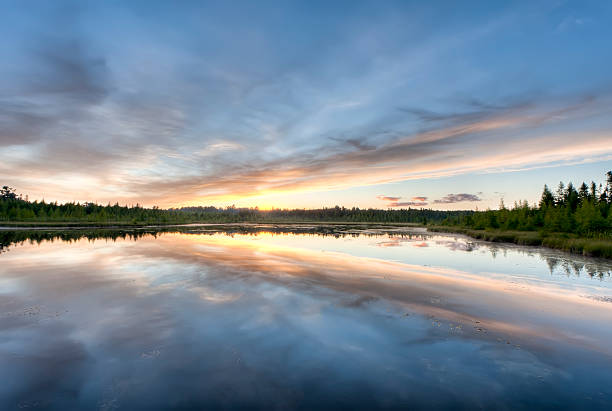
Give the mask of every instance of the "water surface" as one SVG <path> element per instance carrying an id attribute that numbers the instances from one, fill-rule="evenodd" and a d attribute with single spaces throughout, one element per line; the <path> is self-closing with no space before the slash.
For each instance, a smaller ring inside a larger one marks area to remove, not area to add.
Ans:
<path id="1" fill-rule="evenodd" d="M 0 245 L 0 389 L 0 409 L 231 409 L 235 408 L 278 409 L 472 408 L 523 409 L 545 408 L 610 409 L 612 402 L 612 266 L 608 262 L 537 248 L 488 244 L 459 236 L 389 228 L 252 226 L 244 228 L 192 227 L 182 232 L 59 232 L 31 234 L 4 233 Z"/>

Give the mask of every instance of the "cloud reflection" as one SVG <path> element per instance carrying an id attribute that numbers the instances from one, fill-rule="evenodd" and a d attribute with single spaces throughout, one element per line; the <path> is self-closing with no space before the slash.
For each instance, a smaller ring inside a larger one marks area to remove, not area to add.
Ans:
<path id="1" fill-rule="evenodd" d="M 25 244 L 3 254 L 0 269 L 1 305 L 0 326 L 5 342 L 0 347 L 0 370 L 12 370 L 12 384 L 1 387 L 2 404 L 44 404 L 52 408 L 87 408 L 94 403 L 104 407 L 151 408 L 162 405 L 205 407 L 260 405 L 266 409 L 280 402 L 289 408 L 350 406 L 358 402 L 368 408 L 379 408 L 383 397 L 391 404 L 431 404 L 432 386 L 436 388 L 441 409 L 457 398 L 476 405 L 465 393 L 472 393 L 491 405 L 497 400 L 485 394 L 496 380 L 517 391 L 517 375 L 535 382 L 542 371 L 549 375 L 538 387 L 551 390 L 561 382 L 558 363 L 570 353 L 581 358 L 610 358 L 610 330 L 604 326 L 612 313 L 612 305 L 605 300 L 584 297 L 586 288 L 568 289 L 556 281 L 522 282 L 514 274 L 470 272 L 443 264 L 429 266 L 398 261 L 406 249 L 372 247 L 381 237 L 326 237 L 258 232 L 257 236 L 246 234 L 197 234 L 169 233 L 140 237 L 136 242 L 127 239 Z M 452 249 L 436 244 L 440 237 L 415 237 L 399 244 L 428 244 L 427 251 L 441 261 Z M 369 250 L 373 256 L 356 256 L 342 250 L 347 240 L 351 249 Z M 589 359 L 593 372 L 601 377 L 606 373 Z M 441 387 L 434 382 L 444 376 L 454 382 Z M 574 364 L 565 364 L 562 372 L 577 372 Z M 541 395 L 522 387 L 520 395 Z M 504 377 L 498 373 L 505 367 L 515 367 Z M 508 390 L 501 396 L 512 401 Z M 584 393 L 586 385 L 573 388 Z M 383 241 L 396 242 L 398 235 Z"/>

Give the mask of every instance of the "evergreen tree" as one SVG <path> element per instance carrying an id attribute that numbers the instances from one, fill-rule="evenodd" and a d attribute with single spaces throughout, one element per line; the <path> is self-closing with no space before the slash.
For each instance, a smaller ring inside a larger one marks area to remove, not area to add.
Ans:
<path id="1" fill-rule="evenodd" d="M 566 195 L 565 186 L 563 182 L 560 182 L 558 186 L 555 198 L 555 202 L 557 206 L 563 206 L 565 202 Z"/>
<path id="2" fill-rule="evenodd" d="M 555 199 L 552 193 L 549 189 L 547 185 L 545 185 L 543 191 L 539 205 L 540 205 L 540 208 L 549 207 L 554 205 L 555 201 Z"/>
<path id="3" fill-rule="evenodd" d="M 580 203 L 582 203 L 586 201 L 588 201 L 589 196 L 588 187 L 584 181 L 579 188 L 578 193 Z"/>

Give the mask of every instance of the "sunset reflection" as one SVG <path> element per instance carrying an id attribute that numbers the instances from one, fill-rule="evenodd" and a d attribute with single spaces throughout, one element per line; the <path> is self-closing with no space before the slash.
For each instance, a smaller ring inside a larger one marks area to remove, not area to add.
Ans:
<path id="1" fill-rule="evenodd" d="M 483 243 L 471 242 L 469 251 L 463 238 L 442 235 L 350 234 L 324 236 L 273 232 L 231 233 L 205 228 L 188 233 L 170 232 L 136 236 L 13 244 L 0 258 L 1 317 L 0 378 L 14 380 L 12 387 L 3 387 L 3 400 L 24 405 L 52 400 L 55 408 L 74 402 L 56 395 L 59 388 L 49 382 L 56 379 L 82 393 L 80 404 L 103 403 L 142 404 L 143 390 L 157 392 L 150 401 L 166 401 L 168 390 L 193 394 L 195 385 L 207 386 L 200 399 L 214 408 L 223 403 L 295 401 L 303 395 L 332 395 L 326 380 L 333 381 L 333 390 L 347 390 L 346 406 L 356 398 L 372 406 L 387 390 L 388 381 L 397 380 L 390 402 L 398 405 L 406 395 L 425 401 L 439 377 L 453 380 L 439 394 L 448 401 L 469 384 L 485 397 L 493 374 L 509 388 L 497 398 L 510 398 L 512 390 L 522 390 L 521 397 L 537 395 L 516 385 L 518 377 L 543 384 L 548 389 L 562 389 L 565 372 L 584 378 L 581 360 L 590 367 L 591 375 L 573 389 L 587 393 L 590 379 L 609 377 L 612 330 L 606 326 L 612 316 L 610 277 L 551 275 L 546 261 L 563 255 L 486 247 Z M 610 268 L 605 263 L 586 259 L 583 264 L 597 266 L 601 272 Z M 487 259 L 489 270 L 478 270 L 478 259 Z M 471 257 L 472 270 L 462 264 L 462 255 Z M 78 377 L 85 369 L 91 377 L 86 383 Z M 265 393 L 270 386 L 280 387 L 280 393 Z M 569 352 L 577 362 L 563 364 Z M 321 383 L 307 386 L 314 376 Z"/>

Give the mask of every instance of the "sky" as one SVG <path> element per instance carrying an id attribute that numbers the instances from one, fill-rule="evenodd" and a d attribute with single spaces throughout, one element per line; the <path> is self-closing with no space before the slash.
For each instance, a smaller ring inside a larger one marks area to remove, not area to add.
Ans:
<path id="1" fill-rule="evenodd" d="M 612 166 L 612 1 L 443 2 L 344 1 L 170 2 L 144 1 L 0 1 L 0 184 L 12 186 L 32 200 L 114 203 L 169 207 L 203 205 L 272 208 L 314 208 L 324 206 L 456 209 L 497 208 L 502 198 L 507 205 L 520 200 L 537 201 L 545 183 L 555 188 L 559 181 L 601 181 Z"/>

